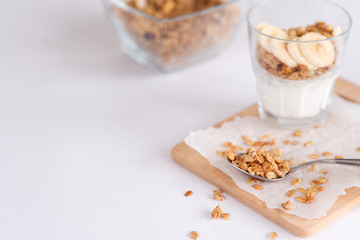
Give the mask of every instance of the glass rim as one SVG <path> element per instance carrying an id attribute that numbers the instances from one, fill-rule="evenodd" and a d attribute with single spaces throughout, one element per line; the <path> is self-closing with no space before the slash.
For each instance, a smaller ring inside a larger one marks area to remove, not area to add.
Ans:
<path id="1" fill-rule="evenodd" d="M 260 31 L 254 26 L 251 24 L 250 19 L 250 15 L 255 8 L 266 3 L 270 2 L 274 2 L 274 0 L 262 0 L 251 7 L 248 12 L 246 18 L 248 25 L 251 29 L 252 30 L 261 35 L 269 38 L 286 42 L 301 43 L 313 43 L 324 42 L 338 39 L 348 34 L 350 31 L 352 27 L 353 21 L 351 16 L 346 9 L 339 4 L 332 1 L 326 1 L 328 0 L 323 1 L 331 4 L 342 10 L 348 18 L 349 22 L 349 24 L 346 30 L 337 35 L 330 38 L 322 39 L 323 40 L 304 41 L 296 40 L 284 39 L 268 35 Z M 276 0 L 279 1 L 283 1 L 281 0 Z"/>
<path id="2" fill-rule="evenodd" d="M 177 21 L 183 20 L 188 18 L 200 16 L 208 14 L 216 11 L 222 8 L 237 2 L 242 2 L 245 0 L 230 0 L 226 2 L 200 11 L 194 12 L 179 16 L 176 17 L 163 19 L 155 17 L 149 14 L 143 12 L 126 4 L 124 0 L 109 0 L 109 2 L 111 2 L 117 6 L 120 7 L 125 10 L 135 13 L 151 20 L 154 21 L 162 23 Z"/>

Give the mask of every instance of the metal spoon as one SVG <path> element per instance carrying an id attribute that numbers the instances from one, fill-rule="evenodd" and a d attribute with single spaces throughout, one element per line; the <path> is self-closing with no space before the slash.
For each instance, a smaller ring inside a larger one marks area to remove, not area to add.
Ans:
<path id="1" fill-rule="evenodd" d="M 257 179 L 263 181 L 274 182 L 282 180 L 298 170 L 305 168 L 312 165 L 327 164 L 337 164 L 349 166 L 360 167 L 360 159 L 323 159 L 313 160 L 309 162 L 303 163 L 296 166 L 290 168 L 290 172 L 286 175 L 285 176 L 280 178 L 270 179 L 255 175 L 250 174 L 249 172 L 245 171 L 238 167 L 234 165 L 230 159 L 228 157 L 228 159 L 233 167 L 245 174 L 255 179 Z M 241 154 L 236 154 L 238 155 L 242 155 L 245 153 L 239 153 Z"/>

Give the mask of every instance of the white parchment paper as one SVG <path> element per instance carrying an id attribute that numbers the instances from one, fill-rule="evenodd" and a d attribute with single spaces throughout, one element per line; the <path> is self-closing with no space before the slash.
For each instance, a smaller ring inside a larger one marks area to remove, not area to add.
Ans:
<path id="1" fill-rule="evenodd" d="M 339 195 L 345 194 L 345 189 L 354 186 L 360 187 L 360 168 L 352 167 L 346 167 L 338 165 L 319 165 L 315 172 L 311 172 L 308 168 L 301 170 L 284 180 L 274 183 L 263 183 L 263 190 L 255 190 L 247 181 L 248 177 L 234 169 L 228 161 L 220 157 L 216 154 L 216 150 L 222 151 L 228 149 L 223 146 L 224 142 L 229 141 L 246 149 L 247 147 L 241 138 L 245 134 L 253 140 L 266 134 L 273 134 L 278 141 L 277 145 L 283 152 L 282 158 L 287 160 L 293 158 L 299 163 L 305 160 L 312 161 L 307 156 L 310 154 L 316 154 L 321 155 L 322 152 L 329 151 L 336 155 L 341 155 L 346 158 L 360 158 L 360 153 L 355 150 L 360 146 L 360 105 L 348 102 L 338 97 L 334 96 L 332 106 L 330 110 L 326 121 L 322 128 L 305 130 L 300 138 L 291 136 L 294 131 L 283 129 L 275 128 L 268 123 L 255 117 L 248 116 L 241 118 L 236 118 L 234 121 L 225 123 L 219 128 L 210 127 L 204 130 L 199 130 L 191 132 L 185 139 L 186 144 L 193 148 L 206 158 L 210 164 L 216 167 L 232 178 L 236 185 L 254 195 L 261 200 L 265 201 L 268 208 L 277 208 L 283 210 L 280 204 L 290 199 L 294 205 L 292 209 L 286 212 L 304 218 L 311 219 L 326 216 L 326 213 L 336 201 Z M 293 198 L 301 194 L 297 190 L 295 195 L 290 198 L 285 195 L 288 190 L 300 187 L 306 188 L 310 187 L 310 181 L 321 176 L 326 176 L 330 180 L 324 185 L 324 191 L 317 194 L 314 202 L 310 204 L 306 204 L 300 203 Z M 291 180 L 296 177 L 302 178 L 303 182 L 300 185 L 294 186 L 290 185 Z M 299 145 L 286 145 L 282 143 L 284 139 L 301 141 Z M 324 168 L 328 170 L 328 175 L 320 174 L 319 171 Z M 302 144 L 310 140 L 314 143 L 310 146 L 306 147 Z"/>

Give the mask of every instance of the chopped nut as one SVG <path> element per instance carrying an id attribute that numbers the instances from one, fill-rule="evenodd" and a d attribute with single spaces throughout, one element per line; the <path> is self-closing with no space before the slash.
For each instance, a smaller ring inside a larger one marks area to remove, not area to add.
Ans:
<path id="1" fill-rule="evenodd" d="M 258 190 L 262 190 L 262 186 L 258 184 L 254 184 L 253 187 L 254 189 Z"/>
<path id="2" fill-rule="evenodd" d="M 232 142 L 225 142 L 224 145 L 226 147 L 232 148 L 234 146 Z"/>
<path id="3" fill-rule="evenodd" d="M 322 155 L 323 157 L 327 157 L 332 156 L 332 152 L 323 152 Z"/>
<path id="4" fill-rule="evenodd" d="M 197 239 L 201 236 L 195 231 L 192 231 L 190 234 L 190 238 L 193 239 Z"/>
<path id="5" fill-rule="evenodd" d="M 295 191 L 295 189 L 291 189 L 293 190 L 289 190 L 286 195 L 289 197 L 292 197 L 294 195 Z"/>
<path id="6" fill-rule="evenodd" d="M 293 205 L 291 201 L 289 200 L 286 202 L 281 204 L 281 205 L 284 209 L 288 211 L 289 210 L 291 209 Z"/>
<path id="7" fill-rule="evenodd" d="M 306 147 L 312 145 L 313 142 L 311 141 L 307 141 L 309 142 L 304 143 L 305 148 Z"/>
<path id="8" fill-rule="evenodd" d="M 328 170 L 327 169 L 324 169 L 320 170 L 320 173 L 323 174 L 327 174 L 328 172 Z"/>
<path id="9" fill-rule="evenodd" d="M 218 206 L 214 209 L 213 209 L 212 213 L 211 217 L 212 215 L 212 219 L 215 219 L 220 218 L 221 212 L 222 214 L 222 208 L 221 210 L 220 205 L 216 205 Z"/>
<path id="10" fill-rule="evenodd" d="M 300 184 L 302 181 L 302 179 L 300 178 L 294 178 L 293 180 L 292 178 L 291 185 L 295 186 Z"/>
<path id="11" fill-rule="evenodd" d="M 230 220 L 230 214 L 228 213 L 221 213 L 220 216 L 220 218 L 226 220 Z"/>
<path id="12" fill-rule="evenodd" d="M 343 159 L 344 157 L 340 155 L 336 155 L 335 158 L 336 159 Z"/>
<path id="13" fill-rule="evenodd" d="M 311 172 L 315 172 L 316 170 L 317 165 L 312 165 L 310 168 L 310 170 Z"/>
<path id="14" fill-rule="evenodd" d="M 317 184 L 325 184 L 328 180 L 328 178 L 324 177 L 319 177 L 318 179 L 314 180 Z"/>
<path id="15" fill-rule="evenodd" d="M 270 238 L 273 240 L 276 240 L 278 236 L 276 232 L 271 232 L 270 234 Z"/>
<path id="16" fill-rule="evenodd" d="M 183 195 L 186 197 L 188 197 L 192 195 L 194 193 L 192 191 L 188 191 Z"/>
<path id="17" fill-rule="evenodd" d="M 300 130 L 298 130 L 294 132 L 293 135 L 293 136 L 297 137 L 301 137 L 302 135 L 302 131 Z"/>
<path id="18" fill-rule="evenodd" d="M 308 157 L 311 159 L 318 159 L 318 155 L 316 154 L 310 154 Z"/>

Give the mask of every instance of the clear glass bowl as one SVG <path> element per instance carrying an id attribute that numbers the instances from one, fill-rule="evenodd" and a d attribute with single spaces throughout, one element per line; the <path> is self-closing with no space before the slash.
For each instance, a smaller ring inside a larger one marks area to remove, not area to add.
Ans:
<path id="1" fill-rule="evenodd" d="M 137 62 L 147 65 L 154 66 L 161 71 L 167 72 L 187 66 L 203 60 L 216 54 L 222 50 L 228 43 L 238 28 L 241 17 L 241 11 L 243 6 L 243 0 L 230 0 L 224 3 L 204 10 L 172 18 L 162 19 L 154 17 L 128 5 L 125 0 L 103 0 L 109 16 L 117 34 L 119 44 L 122 51 Z"/>

